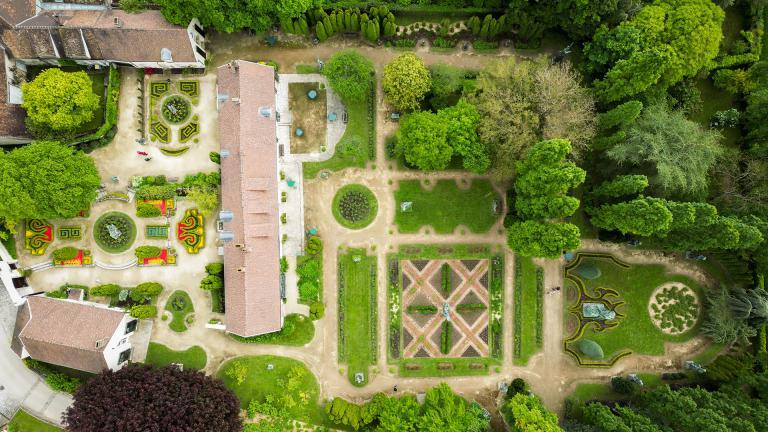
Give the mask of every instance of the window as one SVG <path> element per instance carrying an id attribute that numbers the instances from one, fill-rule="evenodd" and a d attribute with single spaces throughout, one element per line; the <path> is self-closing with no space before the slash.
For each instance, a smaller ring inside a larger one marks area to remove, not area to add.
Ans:
<path id="1" fill-rule="evenodd" d="M 126 362 L 130 359 L 131 351 L 133 350 L 129 349 L 128 349 L 120 353 L 118 361 L 118 364 L 122 364 Z"/>
<path id="2" fill-rule="evenodd" d="M 126 329 L 125 334 L 129 334 L 134 332 L 136 329 L 138 324 L 138 320 L 133 320 L 129 322 L 128 322 L 126 326 Z"/>

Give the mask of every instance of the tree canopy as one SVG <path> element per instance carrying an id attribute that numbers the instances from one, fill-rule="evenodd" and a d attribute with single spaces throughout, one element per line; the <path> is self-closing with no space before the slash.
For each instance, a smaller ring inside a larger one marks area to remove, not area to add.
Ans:
<path id="1" fill-rule="evenodd" d="M 370 60 L 355 50 L 344 50 L 334 54 L 323 67 L 323 74 L 327 76 L 330 84 L 333 90 L 340 95 L 343 100 L 350 101 L 364 101 L 368 94 L 371 88 L 371 78 L 374 72 L 373 65 Z"/>
<path id="2" fill-rule="evenodd" d="M 502 411 L 511 427 L 514 432 L 561 432 L 562 430 L 558 425 L 558 419 L 556 415 L 547 410 L 536 396 L 519 393 L 515 395 L 503 406 Z"/>
<path id="3" fill-rule="evenodd" d="M 403 111 L 410 111 L 418 109 L 422 101 L 431 88 L 431 76 L 422 59 L 410 52 L 399 55 L 384 67 L 382 86 L 386 99 L 395 109 Z"/>
<path id="4" fill-rule="evenodd" d="M 186 27 L 193 18 L 198 18 L 203 26 L 210 27 L 222 32 L 230 33 L 246 29 L 259 33 L 268 30 L 273 23 L 281 19 L 296 18 L 313 7 L 320 4 L 321 0 L 210 0 L 200 1 L 178 0 L 156 0 L 154 3 L 161 7 L 162 14 L 169 22 Z"/>
<path id="5" fill-rule="evenodd" d="M 241 431 L 240 403 L 234 394 L 220 381 L 212 378 L 199 371 L 189 370 L 182 371 L 174 367 L 156 368 L 144 365 L 131 364 L 118 371 L 105 370 L 88 381 L 74 394 L 74 401 L 64 414 L 64 423 L 69 432 L 112 432 L 120 430 L 156 430 Z"/>
<path id="6" fill-rule="evenodd" d="M 31 131 L 38 136 L 48 138 L 62 134 L 68 134 L 92 119 L 95 111 L 99 108 L 100 97 L 93 92 L 91 80 L 85 72 L 65 72 L 57 68 L 50 68 L 43 71 L 32 81 L 22 85 L 23 99 L 22 107 L 27 111 L 27 123 Z"/>
<path id="7" fill-rule="evenodd" d="M 3 173 L 0 191 L 0 217 L 13 221 L 29 218 L 48 218 L 53 219 L 70 218 L 89 208 L 91 203 L 96 197 L 96 191 L 101 181 L 93 159 L 79 151 L 55 142 L 38 141 L 0 155 L 0 169 Z"/>
<path id="8" fill-rule="evenodd" d="M 709 0 L 656 0 L 645 6 L 632 18 L 611 29 L 604 25 L 594 34 L 592 42 L 585 45 L 585 67 L 589 73 L 604 77 L 594 83 L 599 98 L 605 101 L 618 101 L 645 91 L 656 84 L 665 89 L 686 77 L 694 76 L 699 70 L 713 60 L 718 53 L 722 34 L 722 26 L 725 16 L 723 10 Z"/>
<path id="9" fill-rule="evenodd" d="M 492 156 L 491 172 L 497 179 L 512 178 L 516 161 L 524 157 L 528 149 L 541 139 L 561 138 L 570 140 L 577 160 L 595 134 L 594 102 L 588 90 L 580 85 L 580 79 L 568 63 L 554 64 L 542 56 L 532 61 L 501 60 L 493 62 L 480 72 L 477 79 L 477 93 L 470 100 L 480 111 L 480 122 L 478 130 L 481 140 L 487 145 Z"/>

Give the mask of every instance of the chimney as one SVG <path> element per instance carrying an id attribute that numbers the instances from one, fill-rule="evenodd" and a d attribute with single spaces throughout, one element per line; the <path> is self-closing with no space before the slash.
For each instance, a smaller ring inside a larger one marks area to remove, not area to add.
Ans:
<path id="1" fill-rule="evenodd" d="M 116 28 L 122 28 L 122 21 L 117 17 L 113 17 L 113 23 Z"/>

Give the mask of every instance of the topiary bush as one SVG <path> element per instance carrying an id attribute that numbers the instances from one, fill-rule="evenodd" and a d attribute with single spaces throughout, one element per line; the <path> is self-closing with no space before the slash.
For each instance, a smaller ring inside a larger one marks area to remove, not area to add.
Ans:
<path id="1" fill-rule="evenodd" d="M 58 249 L 53 252 L 53 257 L 55 260 L 64 261 L 73 259 L 77 257 L 79 250 L 74 247 L 65 247 Z"/>
<path id="2" fill-rule="evenodd" d="M 318 302 L 313 302 L 310 306 L 310 319 L 315 320 L 321 319 L 324 315 L 324 306 L 322 303 Z"/>
<path id="3" fill-rule="evenodd" d="M 157 307 L 153 305 L 136 305 L 130 308 L 130 315 L 135 318 L 140 319 L 148 319 L 156 317 L 157 313 Z"/>
<path id="4" fill-rule="evenodd" d="M 584 355 L 590 358 L 595 359 L 604 359 L 604 353 L 602 348 L 597 342 L 587 339 L 581 339 L 577 344 L 579 351 Z"/>
<path id="5" fill-rule="evenodd" d="M 121 291 L 121 287 L 116 284 L 102 284 L 104 285 L 99 285 L 90 289 L 88 294 L 92 296 L 103 297 L 110 297 L 115 296 Z"/>

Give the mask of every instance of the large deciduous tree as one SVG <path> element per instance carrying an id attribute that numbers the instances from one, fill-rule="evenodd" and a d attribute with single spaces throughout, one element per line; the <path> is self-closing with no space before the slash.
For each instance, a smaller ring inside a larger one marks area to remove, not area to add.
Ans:
<path id="1" fill-rule="evenodd" d="M 22 107 L 27 111 L 27 124 L 30 130 L 37 136 L 47 138 L 63 134 L 69 134 L 79 127 L 91 120 L 99 105 L 100 97 L 93 92 L 91 80 L 85 72 L 65 72 L 57 68 L 51 68 L 43 71 L 31 82 L 22 85 L 23 99 Z"/>
<path id="2" fill-rule="evenodd" d="M 47 218 L 56 219 L 73 217 L 82 210 L 89 208 L 90 204 L 96 197 L 96 191 L 100 184 L 100 178 L 93 159 L 79 151 L 55 142 L 39 141 L 0 155 L 0 168 L 2 172 L 0 192 L 0 217 L 13 221 L 26 218 Z"/>
<path id="3" fill-rule="evenodd" d="M 418 109 L 422 100 L 431 89 L 431 76 L 422 59 L 412 53 L 406 53 L 399 56 L 386 65 L 384 69 L 382 85 L 386 99 L 394 108 L 404 111 L 410 111 Z"/>
<path id="4" fill-rule="evenodd" d="M 569 223 L 548 223 L 529 220 L 511 224 L 507 231 L 507 242 L 510 248 L 522 256 L 540 257 L 554 259 L 560 257 L 563 251 L 577 249 L 580 244 L 580 232 L 577 226 Z"/>
<path id="5" fill-rule="evenodd" d="M 327 76 L 332 89 L 341 96 L 344 101 L 363 101 L 367 96 L 371 88 L 371 78 L 374 71 L 373 66 L 370 60 L 355 50 L 345 50 L 337 53 L 332 56 L 323 68 L 323 74 Z"/>
<path id="6" fill-rule="evenodd" d="M 502 411 L 515 432 L 561 432 L 562 430 L 558 425 L 558 419 L 555 414 L 547 410 L 536 396 L 519 393 L 514 396 L 503 406 Z"/>
<path id="7" fill-rule="evenodd" d="M 75 393 L 73 403 L 65 412 L 64 423 L 69 432 L 112 432 L 121 430 L 208 431 L 241 431 L 240 404 L 236 396 L 220 382 L 198 371 L 186 370 L 182 371 L 174 367 L 156 368 L 143 365 L 130 365 L 116 372 L 106 370 L 90 380 Z"/>
<path id="8" fill-rule="evenodd" d="M 600 228 L 619 231 L 625 234 L 633 234 L 643 236 L 650 236 L 656 234 L 665 234 L 669 231 L 673 216 L 662 199 L 647 197 L 640 197 L 628 202 L 604 205 L 594 210 L 591 221 L 593 225 Z"/>
<path id="9" fill-rule="evenodd" d="M 598 76 L 605 74 L 604 78 L 595 82 L 598 97 L 606 101 L 617 101 L 642 92 L 657 84 L 665 89 L 686 77 L 693 76 L 716 57 L 722 37 L 723 10 L 709 0 L 656 0 L 641 9 L 636 16 L 612 29 L 601 27 L 594 36 L 592 42 L 585 46 L 585 69 Z"/>
<path id="10" fill-rule="evenodd" d="M 503 179 L 514 176 L 515 162 L 523 157 L 531 146 L 541 139 L 565 138 L 571 141 L 575 157 L 579 158 L 595 134 L 594 102 L 588 91 L 579 84 L 579 76 L 573 71 L 568 63 L 552 64 L 545 58 L 540 57 L 532 61 L 501 60 L 492 63 L 479 73 L 477 81 L 477 91 L 470 101 L 476 105 L 481 115 L 478 131 L 482 140 L 488 147 L 492 155 L 492 174 L 497 178 Z"/>
<path id="11" fill-rule="evenodd" d="M 616 144 L 606 152 L 608 157 L 620 164 L 628 164 L 640 169 L 650 168 L 649 179 L 654 195 L 666 197 L 699 198 L 705 196 L 708 188 L 708 174 L 723 151 L 719 143 L 720 135 L 716 132 L 704 129 L 699 124 L 687 119 L 681 111 L 671 111 L 662 104 L 657 104 L 648 107 L 627 132 L 627 140 Z"/>
<path id="12" fill-rule="evenodd" d="M 153 2 L 160 6 L 164 17 L 170 22 L 178 25 L 187 26 L 193 18 L 197 18 L 205 26 L 214 28 L 220 32 L 230 33 L 246 29 L 259 33 L 268 30 L 276 21 L 294 18 L 298 17 L 312 7 L 320 3 L 316 0 L 210 0 L 200 1 L 178 0 L 158 0 Z"/>

